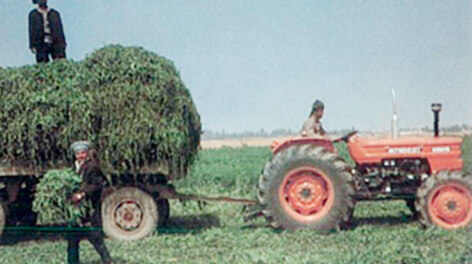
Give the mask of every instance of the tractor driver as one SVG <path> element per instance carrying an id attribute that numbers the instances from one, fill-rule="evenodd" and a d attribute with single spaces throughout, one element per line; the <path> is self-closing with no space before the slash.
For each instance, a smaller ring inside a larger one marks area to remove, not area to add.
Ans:
<path id="1" fill-rule="evenodd" d="M 317 100 L 313 103 L 312 108 L 308 120 L 305 122 L 301 131 L 301 135 L 304 136 L 323 136 L 326 134 L 324 130 L 320 121 L 322 119 L 324 112 L 324 103 L 319 100 Z"/>

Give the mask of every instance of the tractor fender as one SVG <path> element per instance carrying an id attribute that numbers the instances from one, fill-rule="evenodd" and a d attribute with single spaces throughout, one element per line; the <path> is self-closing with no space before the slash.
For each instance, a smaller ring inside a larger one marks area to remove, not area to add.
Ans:
<path id="1" fill-rule="evenodd" d="M 328 137 L 322 136 L 316 136 L 312 137 L 304 136 L 295 136 L 287 138 L 286 138 L 280 141 L 274 141 L 271 145 L 271 150 L 273 154 L 274 155 L 283 150 L 291 146 L 298 145 L 305 145 L 305 144 L 323 147 L 327 149 L 331 152 L 335 152 L 335 149 L 332 142 Z"/>

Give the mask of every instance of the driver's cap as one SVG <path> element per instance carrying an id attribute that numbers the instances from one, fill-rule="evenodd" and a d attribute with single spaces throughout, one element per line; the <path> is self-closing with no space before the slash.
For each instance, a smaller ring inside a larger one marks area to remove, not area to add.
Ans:
<path id="1" fill-rule="evenodd" d="M 88 150 L 90 146 L 90 143 L 87 141 L 76 141 L 71 145 L 71 149 L 72 149 L 74 153 L 83 150 Z"/>

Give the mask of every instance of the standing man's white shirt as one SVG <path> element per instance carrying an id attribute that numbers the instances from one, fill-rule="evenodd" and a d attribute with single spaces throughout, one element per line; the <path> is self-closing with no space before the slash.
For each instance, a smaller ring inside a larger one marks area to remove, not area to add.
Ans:
<path id="1" fill-rule="evenodd" d="M 52 42 L 51 30 L 49 25 L 48 14 L 50 10 L 49 6 L 46 10 L 45 10 L 41 8 L 38 6 L 37 8 L 38 12 L 42 15 L 43 19 L 44 35 L 44 42 L 50 44 L 52 44 L 53 40 Z"/>

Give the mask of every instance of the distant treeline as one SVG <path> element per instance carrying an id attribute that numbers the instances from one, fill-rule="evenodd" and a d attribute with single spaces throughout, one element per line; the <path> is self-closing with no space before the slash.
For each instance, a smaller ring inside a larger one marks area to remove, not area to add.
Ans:
<path id="1" fill-rule="evenodd" d="M 227 132 L 224 130 L 220 131 L 204 130 L 203 129 L 202 140 L 223 139 L 236 138 L 243 138 L 266 137 L 291 136 L 299 134 L 299 131 L 293 130 L 289 128 L 285 129 L 276 129 L 269 132 L 262 129 L 259 131 Z M 471 133 L 471 125 L 465 124 L 458 124 L 445 127 L 441 127 L 440 130 L 444 132 L 467 132 Z M 342 135 L 357 129 L 355 127 L 350 129 L 345 129 L 327 131 L 330 135 Z M 431 127 L 426 126 L 421 128 L 402 128 L 401 131 L 414 131 L 429 132 L 433 130 Z M 363 134 L 367 133 L 369 134 L 374 131 L 358 131 Z"/>
<path id="2" fill-rule="evenodd" d="M 233 132 L 227 132 L 224 130 L 221 131 L 203 130 L 202 139 L 203 140 L 219 139 L 240 138 L 266 137 L 270 137 L 289 136 L 298 135 L 299 131 L 293 130 L 288 128 L 286 129 L 276 129 L 269 132 L 262 129 L 257 132 L 253 131 Z M 342 130 L 335 130 L 327 132 L 330 134 L 344 134 L 354 130 L 350 129 L 344 129 Z"/>
<path id="3" fill-rule="evenodd" d="M 441 131 L 450 132 L 463 132 L 470 131 L 470 134 L 472 129 L 471 125 L 465 124 L 457 124 L 455 125 L 454 125 L 443 127 L 440 124 L 440 129 Z M 431 127 L 427 127 L 427 126 L 420 129 L 423 131 L 431 131 L 434 129 Z"/>
<path id="4" fill-rule="evenodd" d="M 289 129 L 277 129 L 269 132 L 262 129 L 257 132 L 253 131 L 233 132 L 227 132 L 224 130 L 220 131 L 204 130 L 202 136 L 202 140 L 218 139 L 229 138 L 240 138 L 263 137 L 268 137 L 287 136 L 294 135 L 299 132 Z"/>

